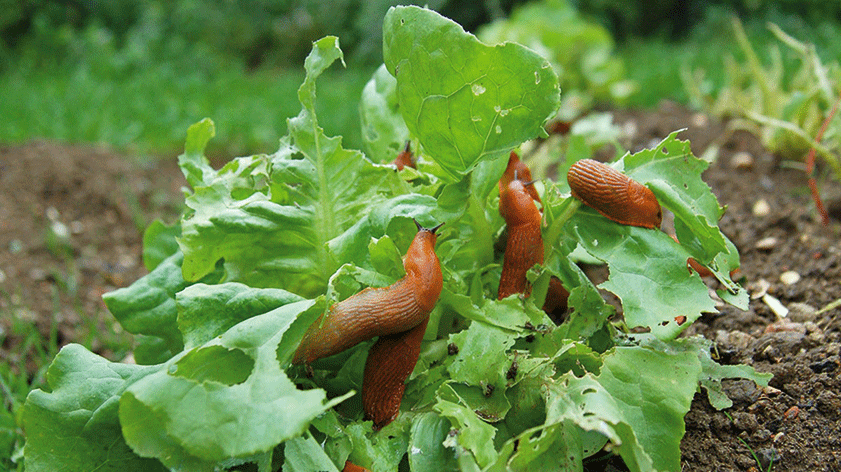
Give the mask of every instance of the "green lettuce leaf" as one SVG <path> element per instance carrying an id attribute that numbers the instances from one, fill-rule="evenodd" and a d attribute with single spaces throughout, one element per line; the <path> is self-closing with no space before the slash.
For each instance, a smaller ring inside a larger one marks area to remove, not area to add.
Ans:
<path id="1" fill-rule="evenodd" d="M 324 305 L 305 300 L 286 305 L 242 322 L 200 347 L 182 353 L 139 381 L 132 384 L 120 399 L 119 416 L 123 434 L 128 444 L 141 456 L 157 458 L 170 467 L 179 467 L 183 464 L 208 465 L 233 457 L 249 456 L 271 450 L 280 443 L 304 433 L 311 420 L 348 396 L 327 400 L 322 390 L 299 390 L 283 371 L 306 328 L 324 309 Z M 288 329 L 294 336 L 284 336 Z"/>
<path id="2" fill-rule="evenodd" d="M 315 113 L 316 80 L 334 61 L 343 59 L 336 37 L 328 37 L 316 42 L 305 64 L 307 75 L 297 94 L 303 107 L 299 115 L 288 120 L 289 135 L 281 140 L 280 150 L 270 156 L 261 155 L 234 159 L 217 172 L 192 172 L 194 192 L 186 201 L 189 211 L 182 220 L 182 234 L 179 243 L 185 256 L 183 270 L 185 279 L 194 281 L 211 271 L 218 260 L 223 259 L 227 281 L 237 281 L 256 287 L 279 287 L 309 297 L 321 292 L 330 275 L 345 261 L 359 261 L 363 253 L 331 253 L 326 244 L 352 227 L 371 205 L 386 199 L 385 194 L 400 183 L 392 169 L 374 165 L 359 152 L 342 149 L 340 137 L 327 137 L 318 123 Z M 208 137 L 209 129 L 201 128 L 192 131 Z M 194 137 L 187 138 L 200 144 L 207 141 Z"/>
<path id="3" fill-rule="evenodd" d="M 383 47 L 384 61 L 390 73 L 396 78 L 399 109 L 409 130 L 420 142 L 426 154 L 440 165 L 447 179 L 454 181 L 469 171 L 482 159 L 499 158 L 524 141 L 540 135 L 543 123 L 556 111 L 559 101 L 558 78 L 547 61 L 532 51 L 516 43 L 508 43 L 493 47 L 485 45 L 458 25 L 430 10 L 414 7 L 392 7 L 385 16 L 383 28 Z"/>
<path id="4" fill-rule="evenodd" d="M 396 93 L 397 81 L 388 71 L 383 64 L 377 70 L 363 89 L 359 107 L 363 141 L 367 154 L 374 162 L 391 163 L 403 149 L 409 138 L 409 131 L 404 122 L 400 111 Z"/>
<path id="5" fill-rule="evenodd" d="M 29 393 L 23 412 L 23 423 L 27 436 L 24 452 L 26 470 L 47 472 L 81 470 L 124 471 L 167 471 L 158 461 L 139 457 L 124 441 L 117 415 L 118 401 L 127 386 L 156 371 L 157 367 L 112 363 L 88 351 L 80 345 L 70 344 L 62 349 L 51 364 L 46 376 L 48 391 L 37 389 Z"/>

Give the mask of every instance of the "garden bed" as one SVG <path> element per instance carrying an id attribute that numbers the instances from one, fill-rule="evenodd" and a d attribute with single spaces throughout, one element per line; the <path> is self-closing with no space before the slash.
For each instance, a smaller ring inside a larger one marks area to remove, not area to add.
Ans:
<path id="1" fill-rule="evenodd" d="M 822 226 L 809 196 L 803 171 L 775 158 L 747 131 L 730 132 L 724 124 L 667 103 L 654 112 L 615 111 L 615 122 L 627 130 L 635 130 L 628 144 L 634 151 L 655 143 L 676 129 L 689 128 L 680 136 L 691 141 L 694 153 L 700 156 L 711 143 L 720 146 L 719 158 L 703 176 L 727 210 L 720 226 L 738 248 L 742 258 L 741 275 L 752 296 L 748 312 L 725 306 L 720 313 L 705 315 L 688 329 L 688 335 L 700 333 L 717 342 L 718 361 L 725 364 L 747 364 L 775 376 L 764 390 L 747 381 L 729 381 L 726 390 L 734 401 L 733 408 L 716 412 L 702 394 L 697 395 L 686 420 L 687 431 L 682 443 L 684 471 L 745 470 L 773 463 L 773 470 L 841 471 L 841 388 L 839 352 L 841 345 L 841 306 L 818 312 L 841 296 L 841 185 L 826 180 L 822 185 L 831 217 L 830 227 Z M 96 147 L 35 142 L 20 146 L 0 145 L 0 306 L 4 336 L 0 356 L 15 369 L 33 374 L 39 367 L 37 354 L 27 343 L 20 324 L 36 325 L 44 340 L 53 339 L 58 346 L 76 341 L 113 360 L 121 360 L 129 341 L 101 303 L 102 293 L 130 284 L 145 273 L 141 255 L 141 227 L 159 216 L 170 222 L 178 216 L 184 180 L 173 159 L 141 166 L 129 157 Z M 775 299 L 790 310 L 784 319 L 771 308 Z"/>

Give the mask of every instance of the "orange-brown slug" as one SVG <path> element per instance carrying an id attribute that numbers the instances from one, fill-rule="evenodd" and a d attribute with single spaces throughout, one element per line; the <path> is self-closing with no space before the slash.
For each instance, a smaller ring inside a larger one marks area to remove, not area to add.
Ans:
<path id="1" fill-rule="evenodd" d="M 531 292 L 526 279 L 526 272 L 536 264 L 542 264 L 544 260 L 544 251 L 540 225 L 541 221 L 541 214 L 523 182 L 519 180 L 511 180 L 500 194 L 500 212 L 505 219 L 508 229 L 508 237 L 504 255 L 502 272 L 498 292 L 498 298 L 502 299 L 514 293 L 523 293 L 527 295 Z"/>
<path id="2" fill-rule="evenodd" d="M 620 224 L 650 228 L 659 228 L 662 220 L 662 211 L 658 201 L 651 190 L 609 166 L 591 159 L 582 159 L 571 166 L 567 178 L 573 196 L 594 209 L 604 216 Z"/>
<path id="3" fill-rule="evenodd" d="M 525 182 L 532 182 L 532 175 L 530 169 L 525 163 L 520 160 L 518 155 L 515 151 L 511 151 L 506 169 L 498 183 L 500 198 L 510 183 L 515 180 L 519 180 Z M 525 187 L 527 192 L 536 202 L 542 203 L 539 195 L 533 185 L 529 185 Z M 505 218 L 504 212 L 505 210 L 502 204 L 500 204 L 500 214 Z"/>
<path id="4" fill-rule="evenodd" d="M 441 225 L 429 230 L 418 225 L 418 231 L 408 250 L 403 262 L 406 275 L 392 285 L 382 288 L 368 288 L 332 306 L 328 312 L 313 323 L 305 334 L 293 357 L 292 364 L 311 363 L 315 360 L 335 354 L 373 337 L 405 332 L 423 323 L 436 304 L 442 288 L 442 274 L 439 261 L 434 251 L 434 246 L 437 240 L 436 231 Z"/>
<path id="5" fill-rule="evenodd" d="M 407 141 L 405 147 L 403 151 L 399 153 L 392 163 L 396 166 L 398 171 L 406 167 L 416 168 L 416 164 L 413 158 L 413 154 L 411 150 L 411 141 Z"/>
<path id="6" fill-rule="evenodd" d="M 397 418 L 405 388 L 405 382 L 413 370 L 419 357 L 421 344 L 428 322 L 428 316 L 420 324 L 405 332 L 380 336 L 376 343 L 370 349 L 364 370 L 362 392 L 362 400 L 365 419 L 373 421 L 373 429 L 378 430 Z"/>
<path id="7" fill-rule="evenodd" d="M 349 461 L 346 461 L 343 470 L 342 468 L 342 472 L 371 472 L 370 470 L 361 466 L 356 465 Z"/>

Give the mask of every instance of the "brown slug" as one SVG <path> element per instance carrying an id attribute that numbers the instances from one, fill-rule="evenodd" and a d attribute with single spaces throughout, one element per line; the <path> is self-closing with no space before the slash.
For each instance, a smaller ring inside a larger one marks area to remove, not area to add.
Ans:
<path id="1" fill-rule="evenodd" d="M 502 299 L 514 293 L 523 293 L 527 295 L 531 292 L 526 279 L 526 272 L 536 264 L 542 264 L 544 260 L 544 250 L 540 225 L 542 216 L 533 199 L 526 189 L 527 185 L 519 180 L 511 180 L 500 194 L 500 212 L 505 219 L 508 229 L 508 238 L 505 249 L 502 272 L 498 292 L 498 298 Z"/>
<path id="2" fill-rule="evenodd" d="M 662 212 L 659 203 L 651 190 L 609 166 L 591 159 L 582 159 L 571 166 L 568 172 L 567 177 L 573 196 L 594 209 L 604 216 L 620 224 L 650 228 L 659 228 L 662 220 Z"/>
<path id="3" fill-rule="evenodd" d="M 407 331 L 380 336 L 376 343 L 371 347 L 366 361 L 363 378 L 362 395 L 363 408 L 366 420 L 372 420 L 374 430 L 379 430 L 397 417 L 405 388 L 405 382 L 414 369 L 420 353 L 420 347 L 428 322 L 428 316 L 421 323 Z"/>
<path id="4" fill-rule="evenodd" d="M 406 332 L 424 322 L 436 304 L 442 288 L 443 280 L 439 261 L 433 249 L 437 239 L 436 232 L 440 225 L 429 230 L 418 225 L 418 231 L 408 250 L 403 262 L 406 275 L 388 287 L 380 288 L 368 288 L 332 306 L 327 313 L 314 322 L 306 332 L 293 357 L 292 364 L 308 363 L 338 353 L 372 337 Z"/>
<path id="5" fill-rule="evenodd" d="M 416 168 L 416 164 L 413 158 L 413 154 L 411 150 L 411 141 L 407 141 L 404 150 L 398 154 L 398 156 L 391 163 L 396 166 L 398 171 L 406 167 Z"/>

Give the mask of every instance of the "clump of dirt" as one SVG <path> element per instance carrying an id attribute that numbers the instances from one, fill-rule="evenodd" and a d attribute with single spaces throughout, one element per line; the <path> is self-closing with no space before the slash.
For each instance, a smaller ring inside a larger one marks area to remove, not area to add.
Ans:
<path id="1" fill-rule="evenodd" d="M 19 146 L 0 145 L 0 313 L 4 314 L 0 322 L 0 357 L 16 371 L 33 373 L 40 357 L 50 346 L 40 346 L 32 336 L 31 325 L 35 325 L 43 340 L 52 340 L 57 348 L 69 342 L 79 342 L 110 359 L 121 354 L 112 351 L 130 347 L 131 338 L 123 332 L 100 300 L 103 293 L 129 284 L 146 273 L 141 256 L 141 234 L 146 224 L 159 216 L 172 221 L 180 211 L 179 188 L 186 183 L 172 160 L 142 164 L 135 159 L 101 147 L 70 145 L 39 141 Z"/>
<path id="2" fill-rule="evenodd" d="M 830 227 L 822 226 L 809 196 L 803 171 L 774 157 L 750 132 L 729 130 L 726 124 L 667 103 L 654 112 L 614 111 L 614 122 L 635 133 L 627 146 L 635 151 L 653 145 L 676 129 L 688 128 L 680 137 L 691 140 L 694 154 L 701 156 L 712 146 L 718 148 L 717 160 L 703 176 L 727 210 L 719 225 L 739 249 L 742 258 L 741 277 L 752 296 L 747 312 L 723 305 L 720 313 L 705 315 L 688 329 L 686 335 L 701 334 L 716 342 L 719 363 L 752 365 L 758 370 L 775 374 L 769 388 L 762 389 L 747 381 L 727 381 L 726 388 L 735 405 L 722 413 L 711 408 L 704 393 L 698 393 L 686 418 L 686 434 L 682 442 L 682 471 L 733 471 L 766 470 L 771 463 L 774 471 L 841 471 L 841 388 L 839 350 L 841 343 L 841 307 L 829 305 L 841 297 L 841 184 L 825 178 L 821 183 L 833 218 Z M 146 273 L 141 260 L 141 229 L 156 216 L 172 222 L 181 208 L 183 179 L 173 159 L 141 165 L 131 158 L 96 147 L 37 142 L 20 146 L 0 146 L 0 314 L 1 358 L 18 370 L 31 372 L 37 367 L 21 353 L 21 324 L 35 324 L 47 340 L 53 330 L 57 346 L 72 342 L 87 343 L 89 348 L 112 359 L 121 355 L 112 347 L 131 342 L 101 303 L 101 294 L 130 283 Z M 620 470 L 621 464 L 610 458 L 592 460 L 588 470 Z"/>

